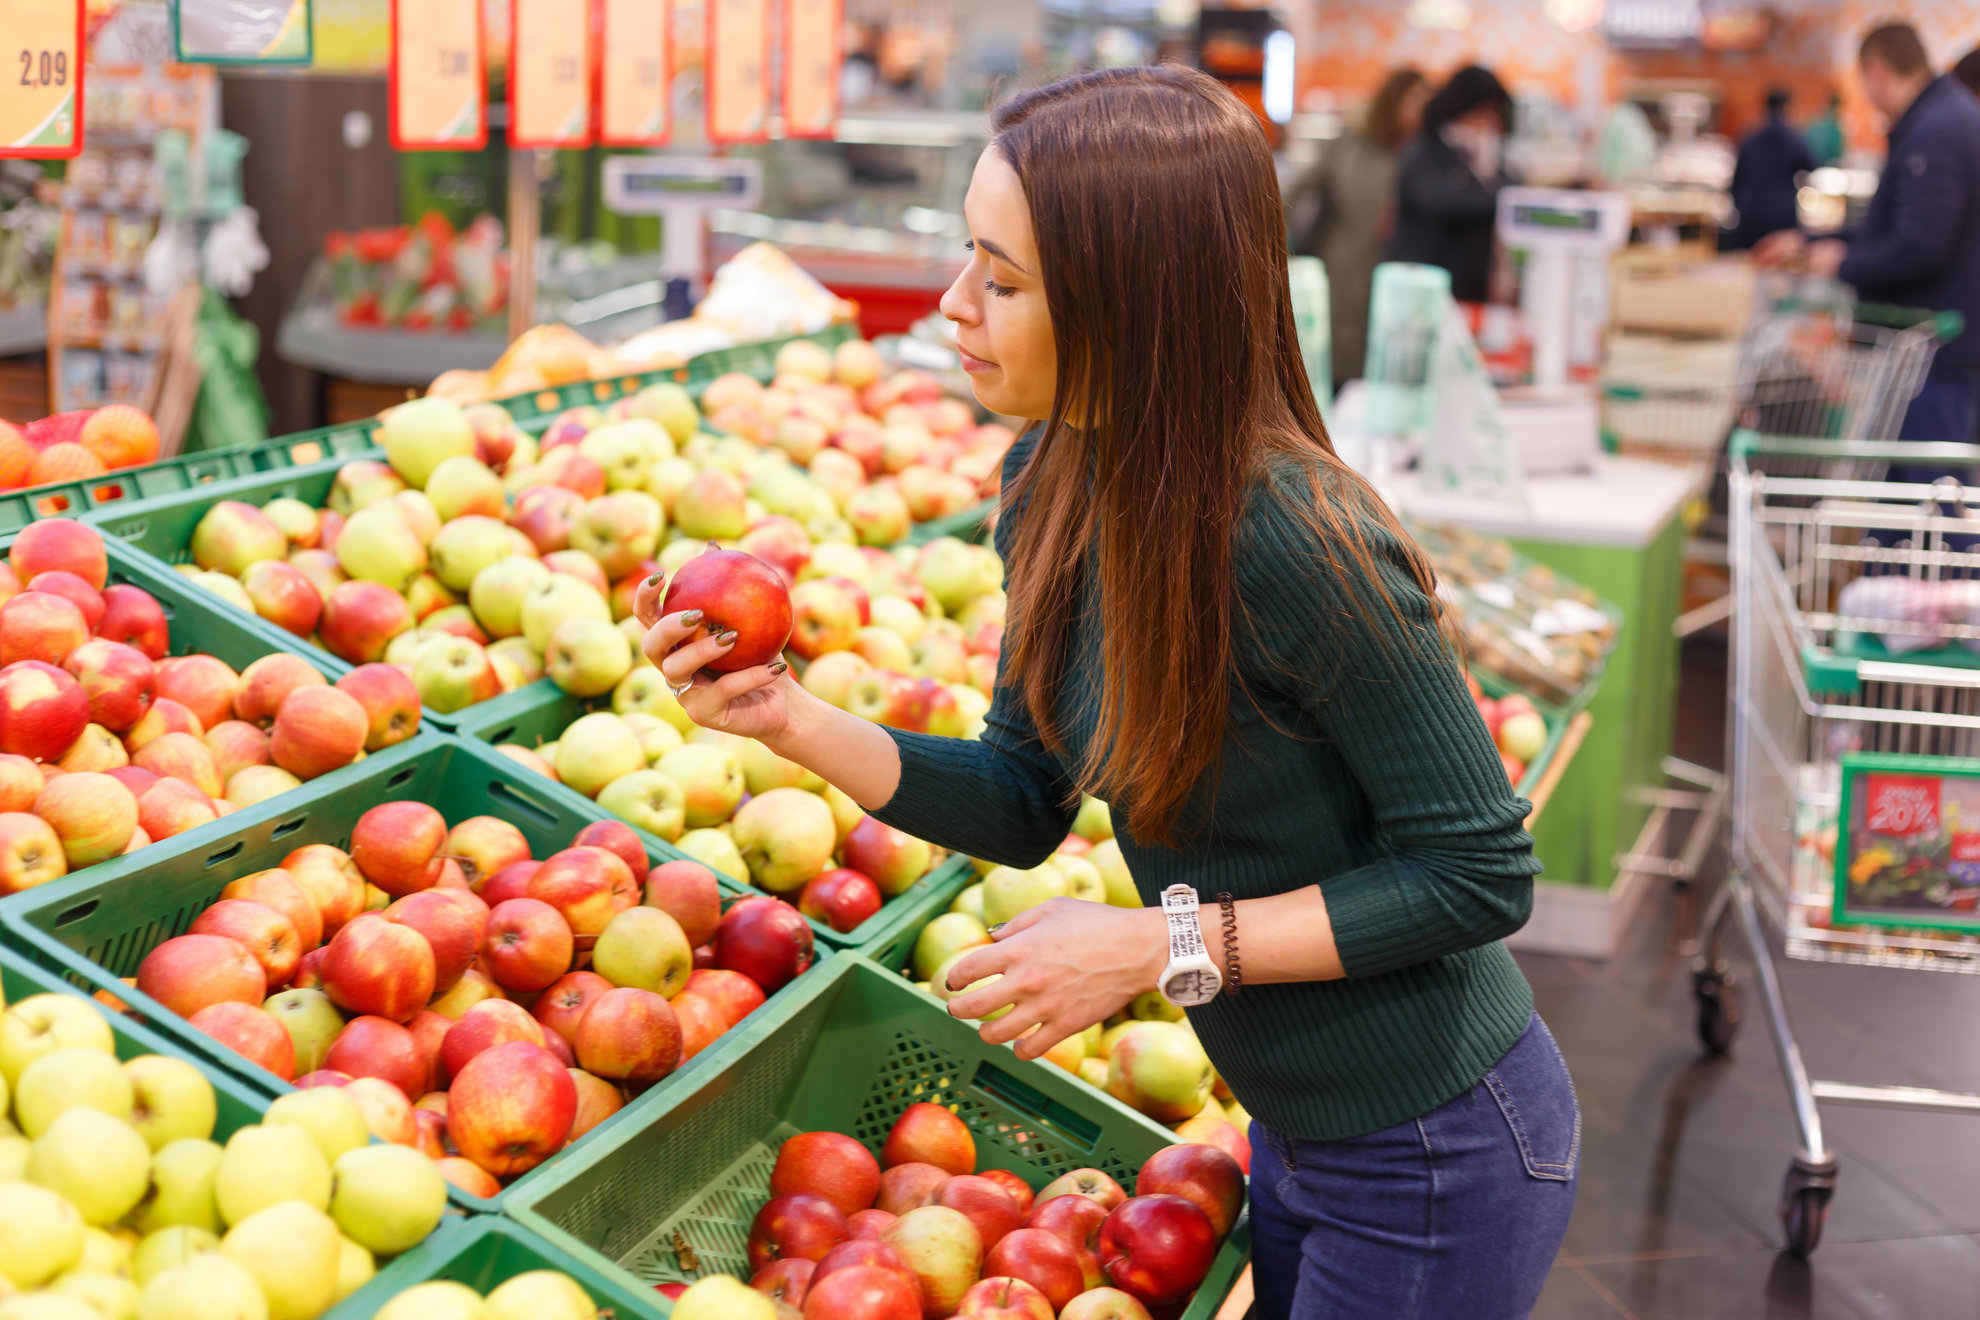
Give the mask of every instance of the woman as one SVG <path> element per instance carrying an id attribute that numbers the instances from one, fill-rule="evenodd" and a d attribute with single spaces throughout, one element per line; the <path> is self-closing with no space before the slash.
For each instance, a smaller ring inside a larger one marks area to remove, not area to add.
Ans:
<path id="1" fill-rule="evenodd" d="M 1404 151 L 1398 166 L 1397 219 L 1384 259 L 1436 265 L 1450 271 L 1453 297 L 1462 302 L 1485 303 L 1490 291 L 1497 196 L 1505 181 L 1502 145 L 1511 125 L 1511 98 L 1495 75 L 1480 66 L 1469 66 L 1458 71 L 1424 106 L 1419 133 Z"/>
<path id="2" fill-rule="evenodd" d="M 1041 421 L 1010 453 L 997 545 L 1009 568 L 1009 621 L 995 701 L 980 742 L 887 730 L 826 705 L 794 682 L 782 662 L 720 676 L 706 669 L 736 638 L 706 633 L 693 613 L 652 620 L 644 645 L 697 722 L 755 739 L 828 779 L 887 824 L 1012 867 L 1039 865 L 1065 837 L 1082 789 L 1111 800 L 1120 844 L 1145 902 L 1177 883 L 1200 895 L 1199 931 L 1226 989 L 1188 1014 L 1208 1054 L 1255 1121 L 1251 1187 L 1261 1316 L 1521 1316 L 1534 1302 L 1563 1234 L 1573 1195 L 1579 1124 L 1569 1076 L 1501 939 L 1527 918 L 1535 866 L 1523 816 L 1439 628 L 1429 567 L 1369 487 L 1334 456 L 1302 366 L 1291 312 L 1280 201 L 1263 132 L 1237 100 L 1201 73 L 1169 67 L 1093 73 L 1026 94 L 1002 107 L 964 202 L 974 255 L 944 298 L 979 400 L 992 411 Z M 1165 912 L 1057 899 L 1020 915 L 950 971 L 957 994 L 950 1011 L 972 1021 L 1009 1005 L 981 1034 L 1031 1059 L 1159 983 L 1169 962 Z"/>
<path id="3" fill-rule="evenodd" d="M 1311 178 L 1295 193 L 1294 212 L 1308 217 L 1293 250 L 1319 257 L 1325 265 L 1331 299 L 1332 361 L 1337 382 L 1362 376 L 1372 275 L 1389 235 L 1394 216 L 1398 149 L 1415 134 L 1429 90 L 1426 78 L 1411 66 L 1392 70 L 1370 101 L 1362 127 L 1331 144 Z"/>

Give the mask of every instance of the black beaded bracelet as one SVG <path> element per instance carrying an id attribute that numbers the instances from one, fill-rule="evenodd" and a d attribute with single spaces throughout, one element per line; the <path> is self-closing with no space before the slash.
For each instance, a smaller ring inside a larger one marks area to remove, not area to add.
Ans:
<path id="1" fill-rule="evenodd" d="M 1237 936 L 1237 919 L 1233 895 L 1226 890 L 1217 896 L 1222 916 L 1223 943 L 1227 972 L 1225 980 L 1225 990 L 1234 996 L 1240 993 L 1242 986 L 1242 978 Z"/>

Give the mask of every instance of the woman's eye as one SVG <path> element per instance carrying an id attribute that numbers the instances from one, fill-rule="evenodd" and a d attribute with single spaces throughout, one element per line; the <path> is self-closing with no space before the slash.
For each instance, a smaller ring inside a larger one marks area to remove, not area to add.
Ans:
<path id="1" fill-rule="evenodd" d="M 985 279 L 984 288 L 994 296 L 1004 298 L 1012 296 L 1016 291 L 1014 287 L 999 284 L 992 280 Z"/>

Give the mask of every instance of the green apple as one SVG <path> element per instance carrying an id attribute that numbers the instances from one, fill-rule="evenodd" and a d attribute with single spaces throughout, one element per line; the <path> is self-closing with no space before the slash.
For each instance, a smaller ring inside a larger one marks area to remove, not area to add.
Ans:
<path id="1" fill-rule="evenodd" d="M 1109 1065 L 1106 1060 L 1089 1056 L 1081 1061 L 1077 1068 L 1077 1074 L 1080 1080 L 1097 1089 L 1105 1091 L 1107 1085 Z"/>
<path id="2" fill-rule="evenodd" d="M 337 1087 L 326 1086 L 288 1092 L 270 1104 L 264 1119 L 266 1125 L 298 1127 L 309 1135 L 326 1162 L 333 1166 L 344 1154 L 369 1144 L 369 1134 L 363 1115 L 357 1105 Z"/>
<path id="3" fill-rule="evenodd" d="M 124 1276 L 129 1274 L 132 1257 L 139 1237 L 129 1229 L 120 1229 L 115 1232 L 91 1226 L 85 1232 L 84 1250 L 72 1272 L 85 1272 Z"/>
<path id="4" fill-rule="evenodd" d="M 897 595 L 878 595 L 870 601 L 870 613 L 874 626 L 887 628 L 897 634 L 903 642 L 911 646 L 921 638 L 926 626 L 926 616 L 908 600 Z"/>
<path id="5" fill-rule="evenodd" d="M 935 971 L 961 952 L 991 943 L 991 939 L 983 922 L 977 917 L 965 913 L 949 912 L 936 917 L 917 936 L 912 955 L 912 969 L 916 979 L 932 980 Z"/>
<path id="6" fill-rule="evenodd" d="M 989 696 L 975 687 L 962 684 L 949 684 L 948 689 L 955 701 L 956 707 L 954 718 L 961 730 L 957 736 L 969 739 L 979 739 L 987 726 L 987 715 L 992 703 Z"/>
<path id="7" fill-rule="evenodd" d="M 11 1129 L 11 1124 L 9 1130 L 0 1134 L 0 1182 L 15 1180 L 24 1176 L 28 1158 L 32 1148 L 32 1142 L 23 1135 Z"/>
<path id="8" fill-rule="evenodd" d="M 557 743 L 553 764 L 561 781 L 578 792 L 594 797 L 615 780 L 645 769 L 648 763 L 637 737 L 615 714 L 593 712 L 579 718 L 567 727 Z"/>
<path id="9" fill-rule="evenodd" d="M 336 1301 L 341 1302 L 367 1283 L 376 1274 L 376 1262 L 371 1252 L 347 1238 L 341 1238 L 340 1243 L 338 1273 L 336 1289 Z"/>
<path id="10" fill-rule="evenodd" d="M 520 635 L 498 638 L 485 648 L 492 665 L 508 691 L 544 677 L 544 665 L 541 657 Z"/>
<path id="11" fill-rule="evenodd" d="M 551 679 L 566 692 L 579 697 L 601 696 L 611 691 L 631 671 L 635 657 L 630 641 L 615 624 L 587 618 L 577 618 L 564 621 L 552 632 L 545 655 L 545 669 Z"/>
<path id="12" fill-rule="evenodd" d="M 1142 1021 L 1116 1041 L 1110 1057 L 1107 1090 L 1116 1098 L 1159 1122 L 1172 1124 L 1194 1117 L 1208 1101 L 1215 1076 L 1211 1064 L 1192 1032 L 1179 1022 Z"/>
<path id="13" fill-rule="evenodd" d="M 701 539 L 685 536 L 676 529 L 657 557 L 661 570 L 669 576 L 709 547 L 709 542 Z M 676 460 L 663 464 L 656 473 L 656 485 L 660 478 L 679 475 L 681 487 L 692 480 L 695 472 L 691 464 L 685 465 L 685 473 L 680 473 L 678 468 L 668 471 L 672 464 L 678 464 L 681 460 Z M 649 485 L 649 492 L 661 498 L 671 517 L 673 510 L 673 496 L 678 491 L 664 492 Z"/>
<path id="14" fill-rule="evenodd" d="M 425 487 L 425 493 L 442 523 L 473 514 L 499 517 L 506 511 L 506 504 L 501 478 L 477 459 L 468 455 L 455 455 L 444 460 L 435 468 Z"/>
<path id="15" fill-rule="evenodd" d="M 802 789 L 812 793 L 820 793 L 826 784 L 821 777 L 799 765 L 783 758 L 755 739 L 746 739 L 737 750 L 748 793 L 763 794 L 775 788 L 786 787 Z"/>
<path id="16" fill-rule="evenodd" d="M 196 1226 L 174 1226 L 150 1233 L 141 1240 L 133 1254 L 130 1275 L 142 1290 L 158 1274 L 187 1263 L 199 1256 L 219 1251 L 220 1240 L 216 1233 Z"/>
<path id="17" fill-rule="evenodd" d="M 47 993 L 24 998 L 0 1016 L 0 1077 L 11 1087 L 18 1083 L 21 1073 L 35 1059 L 59 1049 L 74 1047 L 92 1049 L 105 1054 L 114 1053 L 114 1037 L 109 1023 L 95 1005 L 82 997 L 61 993 Z"/>
<path id="18" fill-rule="evenodd" d="M 311 988 L 283 990 L 267 998 L 261 1007 L 282 1025 L 289 1036 L 294 1050 L 296 1075 L 300 1076 L 321 1068 L 329 1050 L 345 1025 L 343 1017 L 323 991 Z"/>
<path id="19" fill-rule="evenodd" d="M 650 766 L 666 753 L 683 744 L 684 740 L 679 732 L 669 723 L 657 715 L 634 711 L 620 716 L 639 739 Z M 756 745 L 752 739 L 750 745 Z"/>
<path id="20" fill-rule="evenodd" d="M 729 1276 L 712 1275 L 694 1283 L 673 1303 L 672 1320 L 779 1320 L 776 1306 L 768 1296 Z"/>
<path id="21" fill-rule="evenodd" d="M 522 607 L 526 590 L 551 577 L 550 571 L 537 559 L 520 555 L 510 555 L 483 569 L 474 579 L 468 591 L 468 603 L 476 619 L 492 639 L 519 637 L 522 631 Z"/>
<path id="22" fill-rule="evenodd" d="M 603 469 L 608 490 L 635 491 L 643 489 L 650 477 L 652 464 L 660 458 L 673 456 L 673 444 L 653 422 L 642 420 L 628 420 L 609 423 L 591 430 L 578 443 L 578 452 Z M 663 454 L 657 451 L 663 442 L 667 451 Z"/>
<path id="23" fill-rule="evenodd" d="M 592 956 L 592 969 L 616 986 L 644 989 L 670 999 L 684 988 L 693 969 L 693 950 L 680 924 L 670 915 L 656 907 L 640 905 L 616 914 L 599 935 Z"/>
<path id="24" fill-rule="evenodd" d="M 269 1320 L 314 1320 L 330 1307 L 335 1297 L 341 1249 L 337 1226 L 323 1210 L 295 1201 L 283 1201 L 260 1210 L 235 1224 L 222 1240 L 221 1254 L 253 1276 L 267 1301 Z M 430 1161 L 407 1148 L 401 1148 L 431 1169 Z"/>
<path id="25" fill-rule="evenodd" d="M 664 755 L 653 768 L 678 783 L 683 791 L 686 824 L 693 829 L 711 827 L 729 819 L 736 811 L 744 792 L 744 779 L 735 757 L 727 748 L 691 742 Z"/>
<path id="26" fill-rule="evenodd" d="M 589 1296 L 570 1276 L 554 1270 L 535 1270 L 514 1276 L 491 1291 L 485 1300 L 485 1320 L 590 1320 L 598 1308 Z M 674 1312 L 677 1320 L 681 1313 L 677 1301 Z"/>
<path id="27" fill-rule="evenodd" d="M 235 1226 L 260 1210 L 291 1199 L 321 1211 L 328 1205 L 331 1182 L 331 1168 L 310 1134 L 300 1127 L 285 1125 L 252 1125 L 238 1130 L 226 1144 L 216 1186 L 216 1200 L 224 1222 Z"/>
<path id="28" fill-rule="evenodd" d="M 993 869 L 982 882 L 984 888 L 983 905 L 986 924 L 994 926 L 1007 922 L 1023 911 L 1052 899 L 1066 896 L 1067 886 L 1064 874 L 1048 863 L 1028 870 L 1000 867 Z"/>
<path id="29" fill-rule="evenodd" d="M 142 1286 L 138 1312 L 139 1320 L 271 1320 L 271 1310 L 254 1275 L 218 1252 L 196 1256 L 185 1263 L 160 1272 Z"/>
<path id="30" fill-rule="evenodd" d="M 698 408 L 683 386 L 670 382 L 662 382 L 647 387 L 627 400 L 626 407 L 631 416 L 649 420 L 662 428 L 667 438 L 664 453 L 672 455 L 676 444 L 684 443 L 695 435 L 701 419 Z"/>
<path id="31" fill-rule="evenodd" d="M 733 879 L 745 879 L 748 875 L 748 869 L 741 854 L 728 834 L 716 827 L 688 830 L 674 843 L 682 852 L 716 871 Z"/>
<path id="32" fill-rule="evenodd" d="M 452 635 L 428 634 L 414 655 L 411 675 L 422 704 L 436 711 L 450 713 L 501 694 L 500 679 L 482 646 L 470 639 Z"/>
<path id="33" fill-rule="evenodd" d="M 375 582 L 401 593 L 426 569 L 429 552 L 395 507 L 387 503 L 362 509 L 351 515 L 336 541 L 335 552 L 340 569 L 352 579 Z"/>
<path id="34" fill-rule="evenodd" d="M 81 1315 L 91 1320 L 136 1320 L 140 1291 L 130 1280 L 113 1273 L 79 1270 L 64 1276 L 54 1286 L 52 1294 L 79 1303 L 84 1309 Z M 23 1312 L 20 1320 L 33 1320 L 31 1313 Z M 48 1320 L 55 1320 L 52 1312 Z"/>
<path id="35" fill-rule="evenodd" d="M 466 1285 L 451 1281 L 430 1281 L 416 1285 L 397 1295 L 376 1313 L 372 1320 L 487 1320 L 482 1297 Z"/>
<path id="36" fill-rule="evenodd" d="M 1185 1012 L 1156 990 L 1149 990 L 1138 993 L 1130 1003 L 1128 1011 L 1130 1016 L 1138 1021 L 1177 1022 L 1184 1020 Z"/>
<path id="37" fill-rule="evenodd" d="M 131 1223 L 142 1233 L 150 1234 L 174 1226 L 198 1227 L 217 1234 L 222 1229 L 215 1192 L 223 1151 L 217 1143 L 202 1138 L 185 1138 L 168 1144 L 153 1155 L 147 1192 L 134 1213 Z"/>
<path id="38" fill-rule="evenodd" d="M 375 437 L 392 469 L 412 487 L 423 489 L 442 462 L 453 456 L 471 456 L 477 451 L 473 429 L 461 406 L 445 398 L 417 398 L 381 412 Z"/>
<path id="39" fill-rule="evenodd" d="M 984 902 L 983 887 L 980 881 L 966 887 L 952 900 L 948 912 L 967 915 L 983 924 Z"/>
<path id="40" fill-rule="evenodd" d="M 1115 837 L 1108 803 L 1088 795 L 1083 800 L 1073 823 L 1072 829 L 1074 833 L 1096 844 Z"/>
<path id="41" fill-rule="evenodd" d="M 828 783 L 821 795 L 832 811 L 836 825 L 839 845 L 843 846 L 848 836 L 865 816 L 864 810 L 847 794 L 836 786 Z"/>
<path id="42" fill-rule="evenodd" d="M 151 1152 L 143 1139 L 127 1122 L 92 1109 L 78 1108 L 65 1111 L 35 1140 L 26 1173 L 29 1180 L 59 1194 L 76 1206 L 88 1223 L 99 1226 L 113 1225 L 137 1206 L 148 1188 Z"/>
<path id="43" fill-rule="evenodd" d="M 130 1120 L 154 1152 L 183 1138 L 207 1138 L 212 1134 L 217 1116 L 217 1102 L 212 1083 L 189 1061 L 162 1055 L 140 1055 L 126 1062 L 122 1068 L 132 1087 L 135 1105 Z"/>
<path id="44" fill-rule="evenodd" d="M 598 793 L 597 801 L 601 807 L 629 823 L 670 842 L 679 839 L 685 827 L 685 798 L 680 787 L 674 780 L 654 769 L 642 769 L 614 780 Z"/>
<path id="45" fill-rule="evenodd" d="M 1107 902 L 1107 892 L 1103 877 L 1095 866 L 1083 857 L 1066 854 L 1054 854 L 1049 863 L 1065 877 L 1067 896 L 1079 900 L 1101 903 Z"/>
<path id="46" fill-rule="evenodd" d="M 134 1107 L 133 1088 L 116 1056 L 88 1049 L 72 1048 L 54 1051 L 30 1064 L 23 1072 L 14 1090 L 14 1114 L 21 1131 L 32 1140 L 38 1138 L 64 1113 L 77 1108 L 89 1108 L 118 1119 L 129 1119 Z"/>
<path id="47" fill-rule="evenodd" d="M 522 634 L 539 654 L 547 651 L 551 637 L 558 625 L 571 618 L 592 618 L 607 623 L 612 622 L 610 608 L 605 598 L 591 585 L 564 573 L 549 572 L 543 580 L 531 583 L 524 589 L 521 612 Z"/>
<path id="48" fill-rule="evenodd" d="M 743 856 L 753 883 L 767 891 L 780 894 L 794 892 L 830 866 L 837 843 L 836 825 L 829 806 L 818 795 L 795 787 L 778 787 L 754 796 L 735 813 L 731 834 Z"/>
<path id="49" fill-rule="evenodd" d="M 685 737 L 697 727 L 681 706 L 669 687 L 663 674 L 648 662 L 641 661 L 623 678 L 613 692 L 612 710 L 622 715 L 638 712 L 657 716 Z"/>
<path id="50" fill-rule="evenodd" d="M 341 1233 L 377 1255 L 398 1255 L 420 1242 L 437 1228 L 446 1209 L 449 1187 L 432 1160 L 408 1146 L 375 1144 L 348 1151 L 338 1159 L 334 1168 L 330 1213 Z"/>
<path id="51" fill-rule="evenodd" d="M 16 1289 L 34 1288 L 74 1267 L 84 1252 L 86 1223 L 79 1209 L 51 1190 L 24 1182 L 0 1182 L 0 1280 Z"/>
<path id="52" fill-rule="evenodd" d="M 1095 845 L 1087 859 L 1100 872 L 1106 892 L 1106 901 L 1112 905 L 1124 907 L 1142 907 L 1139 894 L 1121 854 L 1118 839 L 1110 838 Z"/>

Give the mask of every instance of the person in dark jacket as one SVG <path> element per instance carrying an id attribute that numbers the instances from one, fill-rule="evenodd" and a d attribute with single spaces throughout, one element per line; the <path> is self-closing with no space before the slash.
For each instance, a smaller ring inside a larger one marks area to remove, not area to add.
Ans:
<path id="1" fill-rule="evenodd" d="M 1453 297 L 1462 302 L 1486 302 L 1490 292 L 1497 195 L 1508 180 L 1503 163 L 1503 141 L 1511 126 L 1511 99 L 1500 80 L 1486 68 L 1470 65 L 1456 72 L 1424 107 L 1420 131 L 1399 159 L 1395 227 L 1383 258 L 1439 266 L 1450 271 Z"/>
<path id="2" fill-rule="evenodd" d="M 1896 22 L 1873 29 L 1863 40 L 1858 63 L 1865 95 L 1890 122 L 1887 162 L 1862 225 L 1839 236 L 1806 244 L 1798 233 L 1779 233 L 1761 244 L 1754 256 L 1764 263 L 1791 261 L 1804 255 L 1810 272 L 1840 278 L 1867 301 L 1909 308 L 1962 313 L 1963 333 L 1938 351 L 1925 385 L 1906 413 L 1898 438 L 1931 441 L 1970 441 L 1980 429 L 1980 102 L 1950 76 L 1935 78 L 1916 29 Z M 1937 474 L 1909 473 L 1905 477 L 1929 479 Z"/>
<path id="3" fill-rule="evenodd" d="M 1976 47 L 1960 59 L 1952 70 L 1952 76 L 1977 97 L 1980 97 L 1980 47 Z"/>
<path id="4" fill-rule="evenodd" d="M 1721 232 L 1718 247 L 1726 252 L 1749 249 L 1772 233 L 1796 228 L 1798 176 L 1813 170 L 1817 164 L 1806 139 L 1785 118 L 1791 94 L 1776 87 L 1766 97 L 1766 122 L 1740 143 L 1730 186 L 1731 200 L 1736 213 L 1734 226 Z"/>

